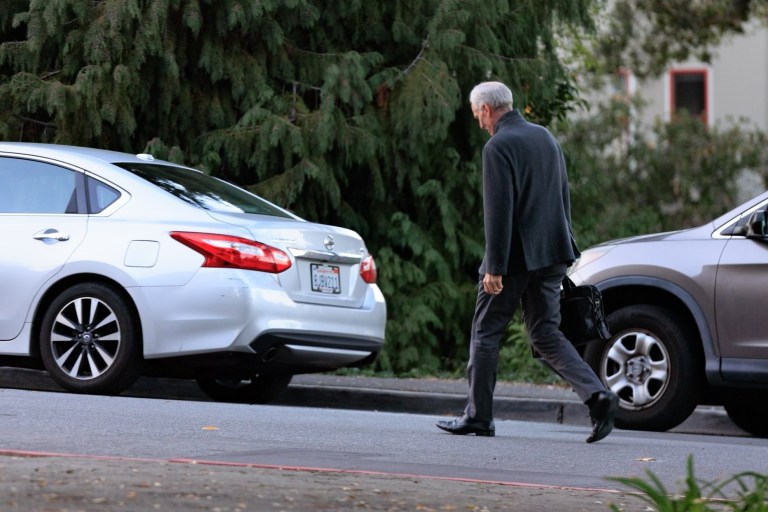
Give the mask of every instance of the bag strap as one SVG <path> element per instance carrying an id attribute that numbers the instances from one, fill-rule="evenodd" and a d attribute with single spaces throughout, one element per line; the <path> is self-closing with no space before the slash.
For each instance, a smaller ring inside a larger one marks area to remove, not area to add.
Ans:
<path id="1" fill-rule="evenodd" d="M 569 277 L 568 275 L 565 275 L 562 282 L 563 291 L 566 292 L 571 290 L 575 288 L 576 286 L 573 282 Z"/>

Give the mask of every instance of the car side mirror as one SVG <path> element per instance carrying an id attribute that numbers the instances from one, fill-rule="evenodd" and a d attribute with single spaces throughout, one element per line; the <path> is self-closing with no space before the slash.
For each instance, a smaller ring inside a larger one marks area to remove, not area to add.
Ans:
<path id="1" fill-rule="evenodd" d="M 746 230 L 745 234 L 747 238 L 753 239 L 768 240 L 768 210 L 761 210 L 753 213 L 745 226 Z"/>

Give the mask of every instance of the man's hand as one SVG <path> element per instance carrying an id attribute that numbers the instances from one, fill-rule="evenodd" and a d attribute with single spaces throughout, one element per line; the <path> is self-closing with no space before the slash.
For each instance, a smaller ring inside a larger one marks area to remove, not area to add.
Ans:
<path id="1" fill-rule="evenodd" d="M 502 279 L 502 275 L 494 275 L 486 273 L 483 279 L 483 283 L 484 291 L 489 294 L 497 295 L 501 292 L 503 288 Z"/>

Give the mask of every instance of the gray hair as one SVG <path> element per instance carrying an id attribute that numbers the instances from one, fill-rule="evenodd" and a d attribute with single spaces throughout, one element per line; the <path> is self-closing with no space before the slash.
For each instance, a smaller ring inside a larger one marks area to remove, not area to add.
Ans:
<path id="1" fill-rule="evenodd" d="M 492 110 L 509 109 L 513 109 L 513 96 L 511 91 L 504 83 L 491 81 L 489 82 L 483 82 L 475 86 L 472 90 L 469 97 L 471 104 L 477 107 L 483 104 L 487 104 Z"/>

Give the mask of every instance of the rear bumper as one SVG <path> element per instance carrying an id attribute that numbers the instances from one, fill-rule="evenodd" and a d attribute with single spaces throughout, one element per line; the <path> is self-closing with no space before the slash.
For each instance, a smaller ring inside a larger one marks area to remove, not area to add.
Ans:
<path id="1" fill-rule="evenodd" d="M 144 337 L 144 354 L 146 361 L 161 360 L 167 363 L 176 358 L 176 366 L 213 371 L 217 368 L 248 367 L 252 373 L 266 371 L 303 373 L 363 365 L 374 360 L 383 347 L 386 322 L 386 302 L 378 287 L 374 285 L 369 287 L 361 307 L 354 308 L 295 302 L 282 289 L 273 275 L 256 272 L 230 271 L 226 272 L 201 272 L 187 285 L 179 287 L 140 288 L 131 290 L 140 312 Z"/>
<path id="2" fill-rule="evenodd" d="M 378 340 L 371 340 L 311 335 L 303 333 L 269 333 L 260 337 L 249 345 L 256 355 L 260 355 L 264 364 L 275 366 L 287 366 L 305 368 L 307 372 L 313 370 L 318 371 L 359 365 L 373 360 L 378 354 L 382 346 L 382 342 Z"/>
<path id="3" fill-rule="evenodd" d="M 356 367 L 368 365 L 376 359 L 382 347 L 382 343 L 377 340 L 372 340 L 319 336 L 308 336 L 302 333 L 285 333 L 267 333 L 253 342 L 250 351 L 226 351 L 158 358 L 147 360 L 148 368 L 147 374 L 154 376 L 186 378 L 203 377 L 251 378 L 255 374 L 297 374 L 323 372 L 348 367 Z"/>

